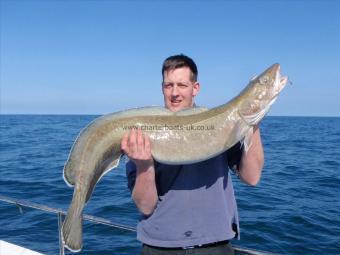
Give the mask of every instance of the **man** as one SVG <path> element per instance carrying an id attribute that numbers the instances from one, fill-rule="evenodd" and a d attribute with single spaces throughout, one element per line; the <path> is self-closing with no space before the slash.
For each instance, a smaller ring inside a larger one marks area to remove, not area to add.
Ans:
<path id="1" fill-rule="evenodd" d="M 244 154 L 239 143 L 227 151 L 215 157 L 205 161 L 193 164 L 174 166 L 159 163 L 152 159 L 150 139 L 139 130 L 132 130 L 123 137 L 121 147 L 130 160 L 126 165 L 129 187 L 132 192 L 132 197 L 137 207 L 143 216 L 137 227 L 137 239 L 143 243 L 142 254 L 185 254 L 190 249 L 191 254 L 235 254 L 228 240 L 238 236 L 239 232 L 237 207 L 231 180 L 228 168 L 234 168 L 241 180 L 250 185 L 256 185 L 260 178 L 264 159 L 263 151 L 259 129 L 256 126 L 252 139 L 252 147 Z M 195 106 L 194 99 L 200 89 L 200 85 L 197 79 L 197 67 L 192 59 L 183 55 L 176 55 L 168 58 L 164 61 L 162 71 L 163 78 L 162 89 L 165 107 L 174 112 Z"/>

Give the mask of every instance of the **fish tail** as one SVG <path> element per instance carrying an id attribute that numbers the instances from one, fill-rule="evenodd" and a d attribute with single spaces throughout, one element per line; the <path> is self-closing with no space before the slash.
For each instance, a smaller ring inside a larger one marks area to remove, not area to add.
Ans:
<path id="1" fill-rule="evenodd" d="M 82 247 L 82 212 L 84 205 L 84 199 L 79 192 L 76 191 L 77 189 L 75 188 L 75 192 L 69 209 L 66 217 L 63 223 L 62 228 L 62 237 L 65 247 L 69 250 L 73 252 L 77 252 L 81 251 Z"/>

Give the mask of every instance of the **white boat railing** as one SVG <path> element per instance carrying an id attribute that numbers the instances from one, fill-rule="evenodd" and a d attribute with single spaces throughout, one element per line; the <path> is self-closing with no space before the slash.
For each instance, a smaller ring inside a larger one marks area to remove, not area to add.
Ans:
<path id="1" fill-rule="evenodd" d="M 58 228 L 59 244 L 60 255 L 65 255 L 65 248 L 62 239 L 61 227 L 64 215 L 65 217 L 67 212 L 61 209 L 51 207 L 44 205 L 31 202 L 25 200 L 21 200 L 8 197 L 0 195 L 0 201 L 9 203 L 18 206 L 20 213 L 23 214 L 23 207 L 35 209 L 42 211 L 49 212 L 57 215 L 58 224 Z M 136 228 L 128 225 L 120 224 L 116 223 L 104 218 L 99 217 L 86 214 L 83 214 L 83 220 L 87 220 L 99 224 L 106 225 L 114 228 L 132 232 L 136 232 Z M 273 255 L 275 254 L 266 252 L 234 246 L 233 247 L 237 255 Z"/>

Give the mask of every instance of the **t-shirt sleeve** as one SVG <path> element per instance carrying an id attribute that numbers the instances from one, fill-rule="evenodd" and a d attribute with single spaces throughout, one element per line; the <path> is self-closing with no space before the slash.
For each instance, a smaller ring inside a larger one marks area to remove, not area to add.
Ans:
<path id="1" fill-rule="evenodd" d="M 238 170 L 239 168 L 242 155 L 243 151 L 243 148 L 240 142 L 239 142 L 234 145 L 234 146 L 227 150 L 228 165 L 230 169 L 231 169 L 234 171 Z"/>
<path id="2" fill-rule="evenodd" d="M 132 193 L 135 184 L 136 178 L 136 165 L 130 160 L 129 159 L 125 166 L 126 168 L 126 174 L 128 187 Z"/>

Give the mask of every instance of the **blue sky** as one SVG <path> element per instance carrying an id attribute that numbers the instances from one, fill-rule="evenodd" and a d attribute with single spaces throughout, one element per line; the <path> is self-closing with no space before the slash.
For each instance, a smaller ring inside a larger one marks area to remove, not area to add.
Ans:
<path id="1" fill-rule="evenodd" d="M 161 64 L 166 57 L 174 54 L 183 53 L 193 58 L 198 66 L 201 91 L 196 100 L 198 105 L 213 107 L 226 102 L 239 93 L 252 77 L 274 63 L 280 62 L 282 73 L 288 75 L 293 84 L 286 87 L 268 115 L 321 116 L 340 116 L 340 1 L 314 0 L 281 1 L 150 1 L 14 1 L 1 0 L 1 98 L 0 113 L 102 114 L 139 106 L 163 105 L 161 90 Z"/>

